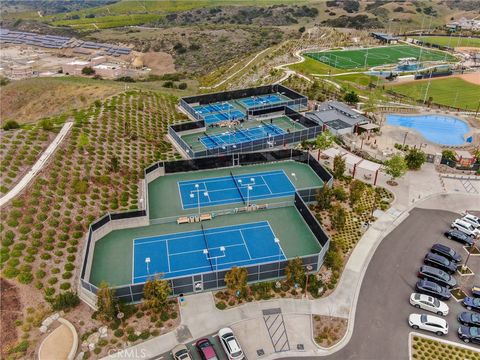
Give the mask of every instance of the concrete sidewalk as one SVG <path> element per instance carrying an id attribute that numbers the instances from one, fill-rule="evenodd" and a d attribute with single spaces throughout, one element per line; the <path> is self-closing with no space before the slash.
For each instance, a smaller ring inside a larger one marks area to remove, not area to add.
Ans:
<path id="1" fill-rule="evenodd" d="M 146 359 L 168 352 L 179 343 L 187 342 L 206 335 L 211 334 L 226 326 L 232 327 L 239 336 L 239 340 L 244 348 L 248 359 L 258 358 L 256 351 L 261 344 L 265 354 L 262 359 L 298 356 L 323 356 L 334 353 L 344 347 L 352 337 L 357 302 L 364 274 L 377 247 L 385 237 L 409 215 L 409 210 L 416 206 L 424 208 L 438 208 L 458 212 L 468 209 L 479 209 L 480 196 L 467 194 L 430 194 L 411 204 L 410 188 L 400 188 L 407 198 L 397 199 L 393 207 L 379 215 L 378 219 L 365 233 L 353 251 L 345 267 L 337 287 L 333 293 L 327 297 L 314 300 L 278 299 L 266 301 L 247 303 L 235 308 L 221 311 L 216 309 L 212 292 L 186 296 L 185 301 L 181 308 L 181 326 L 170 333 L 147 341 L 109 357 L 111 359 L 129 359 L 131 352 L 144 354 Z M 348 319 L 348 326 L 346 335 L 339 343 L 328 349 L 319 348 L 313 341 L 311 318 L 311 314 L 342 317 Z M 272 345 L 268 340 L 268 335 L 261 310 L 279 308 L 284 318 L 286 332 L 291 339 L 289 351 L 274 352 Z M 301 351 L 296 348 L 299 340 L 305 348 Z"/>
<path id="2" fill-rule="evenodd" d="M 4 205 L 20 193 L 30 182 L 43 168 L 46 163 L 50 157 L 55 151 L 67 134 L 72 126 L 74 122 L 66 122 L 60 131 L 52 142 L 47 148 L 30 170 L 10 191 L 0 198 L 0 207 Z"/>

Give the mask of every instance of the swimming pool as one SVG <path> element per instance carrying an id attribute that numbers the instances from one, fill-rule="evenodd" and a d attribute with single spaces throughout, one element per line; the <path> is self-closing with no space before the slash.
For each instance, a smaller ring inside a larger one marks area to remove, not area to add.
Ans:
<path id="1" fill-rule="evenodd" d="M 464 121 L 458 118 L 440 115 L 404 115 L 390 114 L 386 116 L 388 125 L 406 127 L 417 131 L 428 141 L 442 145 L 454 146 L 466 144 L 465 143 L 464 135 L 470 131 L 468 124 Z"/>

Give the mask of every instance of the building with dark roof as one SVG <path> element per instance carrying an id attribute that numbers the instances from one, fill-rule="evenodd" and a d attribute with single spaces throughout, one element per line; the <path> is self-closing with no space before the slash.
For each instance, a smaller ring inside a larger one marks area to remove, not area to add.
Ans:
<path id="1" fill-rule="evenodd" d="M 399 40 L 399 38 L 392 35 L 378 32 L 373 32 L 372 31 L 371 36 L 380 41 L 384 43 L 391 44 L 397 44 Z"/>

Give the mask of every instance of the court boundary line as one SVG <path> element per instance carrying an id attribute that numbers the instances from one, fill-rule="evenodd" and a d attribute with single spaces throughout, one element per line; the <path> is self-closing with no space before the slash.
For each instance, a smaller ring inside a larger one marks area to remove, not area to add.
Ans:
<path id="1" fill-rule="evenodd" d="M 241 238 L 242 238 L 243 243 L 245 247 L 250 260 L 252 260 L 252 258 L 248 248 L 248 246 L 243 235 L 243 234 L 242 230 L 239 230 Z M 271 228 L 270 226 L 270 230 L 272 230 Z M 273 234 L 273 231 L 272 232 Z M 274 235 L 275 237 L 275 234 Z"/>
<path id="2" fill-rule="evenodd" d="M 240 177 L 247 176 L 251 176 L 255 174 L 264 175 L 271 175 L 277 173 L 281 173 L 281 172 L 285 173 L 283 169 L 278 169 L 280 170 L 274 170 L 261 172 L 253 173 L 249 173 L 234 175 Z M 223 181 L 219 179 L 226 179 L 231 178 L 228 174 L 228 176 L 214 177 L 200 180 L 204 182 L 207 180 L 212 179 L 212 180 L 207 182 L 218 182 Z M 194 184 L 199 182 L 196 180 L 186 180 L 184 181 L 177 181 L 177 183 L 180 183 L 184 182 L 185 183 L 190 182 Z M 231 166 L 234 167 L 236 166 Z"/>
<path id="3" fill-rule="evenodd" d="M 169 273 L 171 272 L 170 261 L 170 257 L 168 245 L 168 241 L 165 241 L 166 250 L 167 256 L 167 261 Z"/>

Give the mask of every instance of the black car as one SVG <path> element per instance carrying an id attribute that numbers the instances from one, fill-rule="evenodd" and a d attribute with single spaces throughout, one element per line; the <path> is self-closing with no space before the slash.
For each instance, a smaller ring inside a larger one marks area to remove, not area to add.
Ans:
<path id="1" fill-rule="evenodd" d="M 480 328 L 478 327 L 471 327 L 463 326 L 463 325 L 459 327 L 458 331 L 458 335 L 460 339 L 466 343 L 470 342 L 480 344 Z"/>
<path id="2" fill-rule="evenodd" d="M 444 234 L 448 239 L 457 241 L 469 246 L 473 245 L 474 241 L 471 237 L 462 232 L 458 230 L 451 229 L 451 230 L 446 231 Z"/>
<path id="3" fill-rule="evenodd" d="M 480 286 L 473 286 L 471 290 L 473 296 L 476 297 L 480 297 Z"/>
<path id="4" fill-rule="evenodd" d="M 448 259 L 440 255 L 430 252 L 428 253 L 427 253 L 424 259 L 424 263 L 440 269 L 450 274 L 452 274 L 456 272 L 457 268 L 457 264 L 448 260 Z"/>
<path id="5" fill-rule="evenodd" d="M 438 298 L 442 300 L 449 300 L 451 296 L 451 295 L 450 291 L 446 288 L 439 285 L 438 284 L 431 281 L 425 280 L 419 280 L 416 284 L 415 288 L 417 292 L 428 295 Z"/>
<path id="6" fill-rule="evenodd" d="M 448 288 L 454 288 L 457 284 L 455 278 L 448 274 L 444 271 L 430 266 L 425 265 L 420 267 L 418 274 L 418 277 L 426 280 L 430 280 Z"/>
<path id="7" fill-rule="evenodd" d="M 471 312 L 465 312 L 467 311 L 460 313 L 458 317 L 458 321 L 463 325 L 468 326 L 480 327 L 480 314 L 473 313 Z"/>
<path id="8" fill-rule="evenodd" d="M 435 253 L 445 257 L 451 261 L 455 262 L 456 263 L 460 263 L 462 260 L 462 256 L 455 251 L 449 247 L 445 245 L 436 243 L 438 244 L 433 245 L 430 251 L 433 253 Z"/>
<path id="9" fill-rule="evenodd" d="M 469 310 L 473 310 L 479 312 L 480 312 L 480 298 L 466 297 L 465 297 L 462 302 L 465 307 Z"/>

